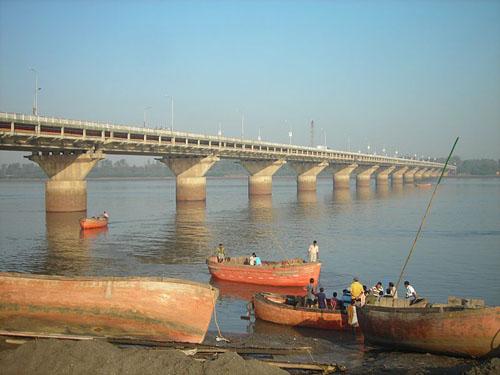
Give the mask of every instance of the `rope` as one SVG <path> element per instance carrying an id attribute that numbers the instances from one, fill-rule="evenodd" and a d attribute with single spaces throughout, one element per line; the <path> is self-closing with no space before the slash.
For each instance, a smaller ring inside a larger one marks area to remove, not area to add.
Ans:
<path id="1" fill-rule="evenodd" d="M 415 249 L 417 241 L 421 232 L 423 226 L 426 218 L 430 210 L 431 205 L 434 197 L 437 191 L 439 185 L 446 170 L 446 168 L 455 148 L 456 145 L 460 137 L 457 137 L 449 154 L 445 164 L 442 169 L 441 174 L 437 182 L 432 194 L 426 210 L 424 215 L 422 219 L 418 230 L 415 237 L 408 255 L 406 259 L 402 269 L 398 280 L 395 286 L 396 290 L 398 289 L 400 283 L 407 265 L 414 249 Z"/>
<path id="2" fill-rule="evenodd" d="M 214 293 L 213 306 L 214 316 L 214 320 L 218 333 L 218 334 L 216 337 L 216 341 L 222 341 L 231 342 L 222 335 L 218 322 L 216 310 L 216 296 Z"/>

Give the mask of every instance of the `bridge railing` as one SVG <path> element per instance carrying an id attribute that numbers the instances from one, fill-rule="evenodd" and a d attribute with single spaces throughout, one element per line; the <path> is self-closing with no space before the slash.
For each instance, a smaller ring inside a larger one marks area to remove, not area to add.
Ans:
<path id="1" fill-rule="evenodd" d="M 250 148 L 255 149 L 265 147 L 268 152 L 270 148 L 275 152 L 289 154 L 313 156 L 326 159 L 332 159 L 355 163 L 360 162 L 365 162 L 411 166 L 424 166 L 437 168 L 441 168 L 444 164 L 433 162 L 410 159 L 360 153 L 342 151 L 330 149 L 320 149 L 312 147 L 251 140 L 239 138 L 190 133 L 186 132 L 174 131 L 166 129 L 153 129 L 141 127 L 125 125 L 111 124 L 107 122 L 86 121 L 44 116 L 39 116 L 16 113 L 0 112 L 0 120 L 20 121 L 38 124 L 50 124 L 63 127 L 69 126 L 92 130 L 111 131 L 178 138 L 220 142 L 240 145 L 241 149 Z M 454 169 L 453 165 L 449 168 Z M 213 148 L 220 148 L 220 146 Z"/>

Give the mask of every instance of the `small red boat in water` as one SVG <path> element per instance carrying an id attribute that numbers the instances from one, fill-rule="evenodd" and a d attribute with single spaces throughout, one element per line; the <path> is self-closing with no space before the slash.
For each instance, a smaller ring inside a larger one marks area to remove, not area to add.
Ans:
<path id="1" fill-rule="evenodd" d="M 295 300 L 294 296 L 290 296 L 268 293 L 259 293 L 254 296 L 253 300 L 255 315 L 259 319 L 283 325 L 308 327 L 335 330 L 353 329 L 348 323 L 348 314 L 340 310 L 319 309 L 306 307 L 298 307 L 291 304 L 287 303 L 290 299 Z"/>
<path id="2" fill-rule="evenodd" d="M 368 304 L 357 310 L 358 321 L 366 341 L 370 343 L 395 348 L 403 348 L 417 351 L 471 357 L 498 356 L 500 352 L 500 307 L 485 307 L 484 302 L 478 304 L 470 303 L 465 305 L 453 303 L 443 304 L 430 304 L 425 301 L 409 306 L 409 301 L 389 298 L 382 298 L 376 304 Z"/>
<path id="3" fill-rule="evenodd" d="M 83 229 L 95 229 L 100 228 L 107 227 L 108 223 L 108 219 L 103 216 L 98 217 L 86 218 L 81 218 L 80 221 L 80 227 Z"/>
<path id="4" fill-rule="evenodd" d="M 218 290 L 210 285 L 185 280 L 155 277 L 70 277 L 8 273 L 0 273 L 0 330 L 12 333 L 34 332 L 40 334 L 66 334 L 114 337 L 128 337 L 154 341 L 175 341 L 195 343 L 201 343 L 207 331 L 218 295 Z"/>
<path id="5" fill-rule="evenodd" d="M 321 263 L 318 262 L 308 263 L 301 259 L 291 259 L 278 262 L 263 261 L 261 266 L 248 265 L 248 257 L 231 257 L 219 263 L 216 256 L 212 256 L 207 259 L 209 271 L 212 276 L 217 279 L 242 283 L 277 286 L 306 286 L 309 282 L 310 278 L 314 278 L 316 284 L 320 275 Z"/>

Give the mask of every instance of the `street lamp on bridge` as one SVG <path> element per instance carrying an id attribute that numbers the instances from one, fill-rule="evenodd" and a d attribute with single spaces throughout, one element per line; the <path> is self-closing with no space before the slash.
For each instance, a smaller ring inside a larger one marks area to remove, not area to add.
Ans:
<path id="1" fill-rule="evenodd" d="M 38 91 L 42 90 L 40 89 L 42 88 L 38 87 L 38 74 L 37 70 L 33 68 L 29 68 L 29 70 L 34 72 L 35 76 L 35 80 L 34 97 L 33 111 L 33 115 L 36 116 L 38 115 Z"/>
<path id="2" fill-rule="evenodd" d="M 171 120 L 171 130 L 173 133 L 174 129 L 174 100 L 173 96 L 169 95 L 165 95 L 166 98 L 170 98 L 171 110 L 170 108 Z M 168 128 L 168 125 L 167 126 Z"/>
<path id="3" fill-rule="evenodd" d="M 145 129 L 147 124 L 146 119 L 146 111 L 152 108 L 151 106 L 147 106 L 149 107 L 145 107 L 143 113 L 143 126 Z"/>

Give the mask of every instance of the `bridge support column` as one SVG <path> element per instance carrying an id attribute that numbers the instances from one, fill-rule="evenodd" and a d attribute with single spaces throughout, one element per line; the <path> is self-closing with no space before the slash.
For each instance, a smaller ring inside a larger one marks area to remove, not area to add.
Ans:
<path id="1" fill-rule="evenodd" d="M 356 179 L 356 185 L 358 188 L 361 187 L 369 187 L 371 182 L 371 177 L 374 172 L 380 167 L 378 166 L 372 166 L 357 174 Z"/>
<path id="2" fill-rule="evenodd" d="M 251 174 L 248 178 L 248 192 L 249 196 L 258 195 L 272 195 L 272 177 L 277 170 L 283 166 L 287 162 L 284 160 L 242 160 L 240 164 Z"/>
<path id="3" fill-rule="evenodd" d="M 334 173 L 334 188 L 337 189 L 349 189 L 350 185 L 350 177 L 351 173 L 359 166 L 356 164 L 352 164 L 347 166 L 346 166 Z"/>
<path id="4" fill-rule="evenodd" d="M 86 152 L 88 153 L 70 154 L 62 154 L 34 153 L 26 158 L 39 164 L 49 178 L 45 185 L 45 204 L 47 212 L 67 212 L 86 211 L 87 207 L 87 185 L 85 178 L 98 161 L 104 158 L 101 152 Z"/>
<path id="5" fill-rule="evenodd" d="M 318 164 L 313 163 L 301 162 L 291 162 L 291 167 L 296 171 L 297 175 L 297 192 L 316 191 L 317 179 L 317 175 L 326 168 L 329 164 L 326 162 L 322 162 Z"/>
<path id="6" fill-rule="evenodd" d="M 376 178 L 376 182 L 377 186 L 387 186 L 388 184 L 389 176 L 396 168 L 395 166 L 391 166 L 385 168 L 377 173 Z"/>
<path id="7" fill-rule="evenodd" d="M 418 168 L 414 168 L 404 173 L 404 183 L 406 184 L 410 184 L 414 183 L 414 176 L 415 174 L 418 170 Z"/>
<path id="8" fill-rule="evenodd" d="M 167 165 L 176 176 L 176 201 L 206 201 L 206 179 L 205 175 L 212 166 L 220 159 L 215 156 L 201 156 L 185 157 L 170 156 L 157 159 Z"/>
<path id="9" fill-rule="evenodd" d="M 432 174 L 432 169 L 426 169 L 426 171 L 422 174 L 422 178 L 424 179 L 428 179 L 431 178 Z"/>
<path id="10" fill-rule="evenodd" d="M 408 167 L 403 167 L 392 173 L 392 176 L 391 177 L 392 181 L 392 185 L 402 185 L 403 183 L 403 177 L 405 173 L 408 169 Z"/>
<path id="11" fill-rule="evenodd" d="M 419 181 L 423 179 L 423 177 L 424 173 L 428 170 L 424 168 L 423 169 L 419 169 L 414 175 L 414 179 L 415 181 Z"/>

